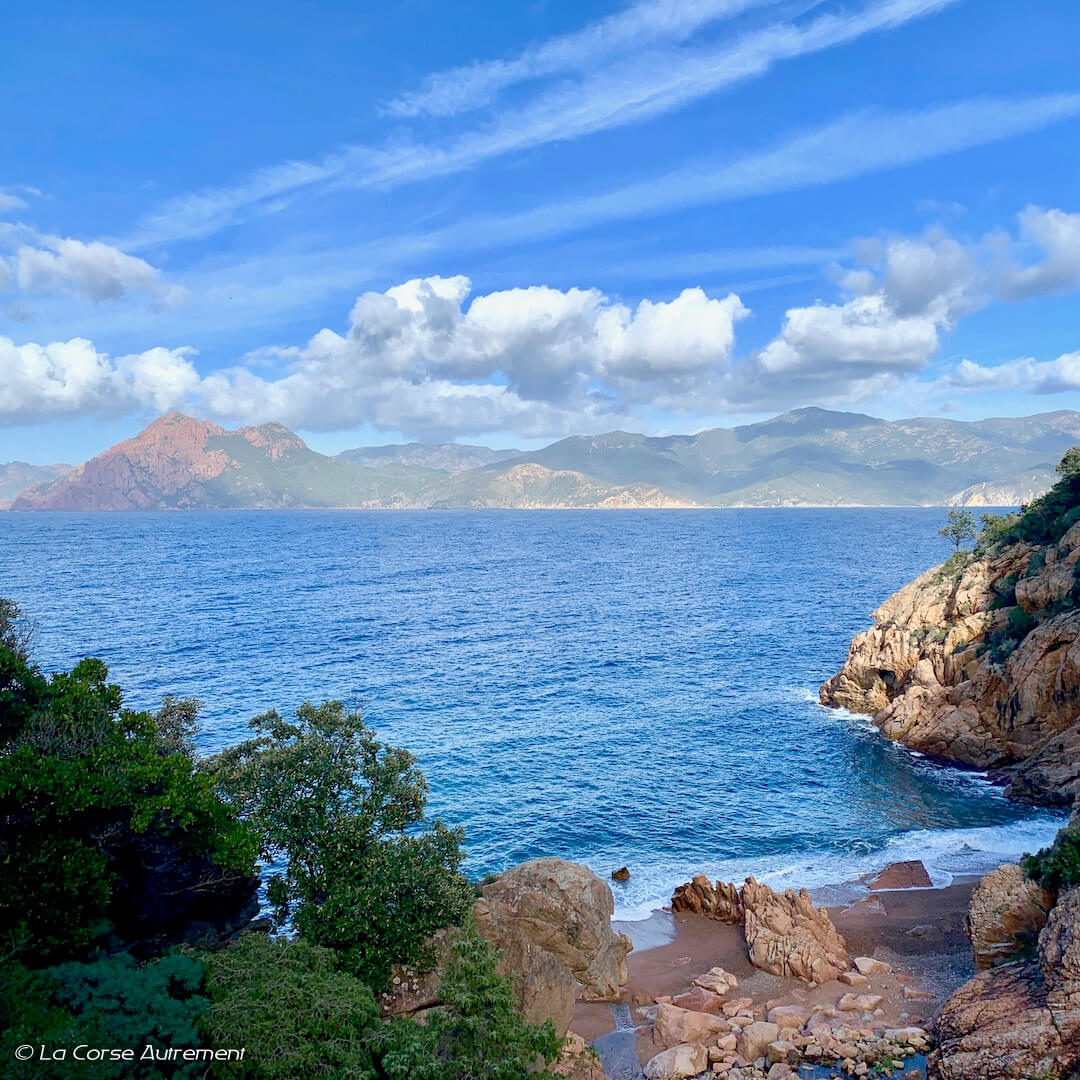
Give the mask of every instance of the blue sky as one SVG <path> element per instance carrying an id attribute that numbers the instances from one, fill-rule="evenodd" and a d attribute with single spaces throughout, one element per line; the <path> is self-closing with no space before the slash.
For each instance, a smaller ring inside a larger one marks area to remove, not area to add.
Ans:
<path id="1" fill-rule="evenodd" d="M 321 451 L 414 438 L 534 446 L 566 434 L 624 428 L 660 433 L 749 421 L 809 403 L 894 417 L 1014 415 L 1080 406 L 1080 78 L 1076 66 L 1080 11 L 1072 0 L 647 0 L 617 4 L 258 3 L 163 5 L 43 3 L 5 13 L 4 157 L 0 160 L 0 460 L 84 460 L 172 406 L 231 425 L 282 419 Z"/>

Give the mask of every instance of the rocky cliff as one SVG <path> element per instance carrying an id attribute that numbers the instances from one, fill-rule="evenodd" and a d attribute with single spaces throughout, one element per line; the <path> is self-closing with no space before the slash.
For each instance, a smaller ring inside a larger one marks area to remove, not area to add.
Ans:
<path id="1" fill-rule="evenodd" d="M 1000 770 L 1011 774 L 1010 794 L 1027 801 L 1069 806 L 1080 789 L 1080 520 L 1046 544 L 1020 538 L 1039 531 L 1020 527 L 1020 518 L 1002 542 L 985 537 L 976 551 L 929 570 L 888 599 L 874 614 L 874 625 L 854 638 L 842 669 L 820 689 L 821 703 L 871 715 L 883 734 L 916 749 L 976 767 Z M 1079 515 L 1067 509 L 1054 519 L 1064 526 Z"/>

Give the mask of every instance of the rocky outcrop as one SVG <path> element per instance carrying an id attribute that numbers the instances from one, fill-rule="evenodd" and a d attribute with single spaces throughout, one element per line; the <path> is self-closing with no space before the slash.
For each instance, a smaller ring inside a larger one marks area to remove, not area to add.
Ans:
<path id="1" fill-rule="evenodd" d="M 838 933 L 825 910 L 814 907 L 806 890 L 778 893 L 750 877 L 739 892 L 744 912 L 744 930 L 751 962 L 759 968 L 773 974 L 822 983 L 835 979 L 851 965 L 844 940 Z"/>
<path id="2" fill-rule="evenodd" d="M 560 859 L 546 858 L 520 864 L 484 885 L 471 913 L 479 932 L 500 950 L 498 971 L 509 978 L 526 1019 L 535 1024 L 551 1020 L 560 1036 L 568 1031 L 576 1000 L 618 1000 L 626 974 L 626 956 L 632 947 L 629 939 L 611 929 L 614 900 L 609 886 L 585 867 Z M 436 960 L 433 970 L 423 973 L 405 966 L 394 967 L 390 990 L 379 999 L 383 1015 L 415 1014 L 439 1005 L 441 980 L 447 949 L 447 931 L 436 934 L 430 941 Z"/>
<path id="3" fill-rule="evenodd" d="M 1023 1080 L 1074 1076 L 1080 1067 L 1080 889 L 1073 888 L 1061 894 L 1047 915 L 1041 906 L 1049 897 L 1023 877 L 1019 867 L 1002 866 L 983 878 L 973 896 L 969 918 L 976 961 L 980 962 L 979 944 L 1004 947 L 982 961 L 996 963 L 977 974 L 946 1001 L 939 1023 L 939 1047 L 930 1058 L 930 1075 L 945 1080 Z M 1000 941 L 1014 931 L 1020 939 L 1042 918 L 1034 957 L 1007 960 L 1021 951 L 1003 952 L 1012 943 Z"/>
<path id="4" fill-rule="evenodd" d="M 1055 544 L 1044 547 L 1016 543 L 991 556 L 969 557 L 960 567 L 935 567 L 899 591 L 874 612 L 874 626 L 855 637 L 842 670 L 821 687 L 821 703 L 870 714 L 884 734 L 913 748 L 977 767 L 1016 770 L 1010 793 L 1035 801 L 1061 805 L 1080 789 L 1080 655 L 1080 576 L 1080 526 L 1077 522 Z"/>
<path id="5" fill-rule="evenodd" d="M 742 906 L 737 887 L 732 883 L 717 881 L 714 885 L 704 874 L 697 874 L 690 882 L 676 888 L 671 901 L 672 911 L 677 912 L 688 912 L 709 917 L 721 922 L 733 924 L 741 923 L 743 918 Z"/>
<path id="6" fill-rule="evenodd" d="M 704 875 L 698 874 L 688 883 L 677 887 L 672 898 L 672 911 L 689 912 L 733 924 L 741 923 L 750 961 L 760 969 L 779 976 L 795 977 L 806 981 L 825 982 L 836 978 L 850 966 L 844 939 L 838 934 L 825 910 L 815 908 L 806 890 L 777 892 L 749 876 L 742 887 L 719 881 L 714 884 Z M 708 986 L 714 992 L 722 994 L 727 990 Z"/>
<path id="7" fill-rule="evenodd" d="M 981 970 L 1012 961 L 1023 955 L 1032 953 L 1040 932 L 1046 924 L 1054 899 L 1049 892 L 1026 877 L 1021 867 L 1015 864 L 1004 864 L 982 877 L 970 899 L 966 925 L 976 967 Z"/>

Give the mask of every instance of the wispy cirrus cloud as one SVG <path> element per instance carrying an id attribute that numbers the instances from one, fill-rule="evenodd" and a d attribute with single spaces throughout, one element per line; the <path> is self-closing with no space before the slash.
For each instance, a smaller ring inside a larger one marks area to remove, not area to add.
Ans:
<path id="1" fill-rule="evenodd" d="M 478 61 L 426 76 L 418 89 L 400 95 L 387 103 L 386 112 L 399 117 L 431 116 L 448 117 L 490 104 L 500 92 L 518 84 L 555 76 L 579 74 L 625 54 L 683 42 L 708 25 L 739 16 L 755 8 L 774 6 L 781 0 L 644 0 L 576 31 L 552 38 L 531 46 L 512 58 Z"/>
<path id="2" fill-rule="evenodd" d="M 648 49 L 622 58 L 572 81 L 544 87 L 527 102 L 499 112 L 488 124 L 432 142 L 413 142 L 400 137 L 378 146 L 351 146 L 315 160 L 287 162 L 258 170 L 234 185 L 205 189 L 169 200 L 141 220 L 130 235 L 114 240 L 119 246 L 134 250 L 175 241 L 204 237 L 256 215 L 280 211 L 301 191 L 351 188 L 384 189 L 461 172 L 498 157 L 652 119 L 741 82 L 761 76 L 778 63 L 854 41 L 866 35 L 886 31 L 950 7 L 961 0 L 877 0 L 856 11 L 818 16 L 804 22 L 776 21 L 731 40 L 706 46 Z"/>

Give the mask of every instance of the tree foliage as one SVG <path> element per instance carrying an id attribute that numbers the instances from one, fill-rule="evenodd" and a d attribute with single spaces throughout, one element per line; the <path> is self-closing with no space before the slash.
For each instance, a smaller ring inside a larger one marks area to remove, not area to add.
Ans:
<path id="1" fill-rule="evenodd" d="M 162 1049 L 199 1047 L 203 1043 L 196 1022 L 208 1003 L 201 993 L 204 969 L 198 957 L 176 953 L 140 965 L 125 954 L 84 963 L 71 962 L 34 973 L 16 961 L 4 966 L 0 981 L 0 1042 L 6 1052 L 23 1043 L 68 1049 L 68 1058 L 51 1063 L 34 1061 L 12 1065 L 13 1072 L 3 1074 L 15 1078 L 85 1077 L 94 1080 L 118 1080 L 131 1077 L 140 1080 L 194 1080 L 205 1075 L 206 1064 L 141 1060 L 138 1055 L 147 1043 Z M 77 1061 L 70 1050 L 80 1044 L 136 1050 L 136 1061 Z"/>
<path id="2" fill-rule="evenodd" d="M 1027 858 L 1023 863 L 1027 876 L 1047 888 L 1056 891 L 1080 886 L 1080 822 L 1074 822 L 1059 831 L 1052 845 Z"/>
<path id="3" fill-rule="evenodd" d="M 214 1076 L 234 1080 L 309 1080 L 345 1078 L 364 1080 L 375 1075 L 371 1036 L 378 1024 L 378 1010 L 373 995 L 357 978 L 338 970 L 334 952 L 305 942 L 252 933 L 243 935 L 238 942 L 206 957 L 206 986 L 212 1002 L 201 1023 L 208 1043 L 217 1048 L 246 1048 L 244 1061 L 218 1063 Z"/>
<path id="4" fill-rule="evenodd" d="M 947 514 L 947 523 L 939 531 L 939 535 L 951 542 L 958 551 L 963 543 L 976 540 L 977 536 L 974 517 L 969 511 L 958 509 L 950 509 Z"/>
<path id="5" fill-rule="evenodd" d="M 380 1034 L 379 1045 L 383 1072 L 389 1080 L 523 1080 L 527 1077 L 553 1077 L 550 1072 L 537 1070 L 538 1064 L 556 1061 L 562 1044 L 550 1022 L 539 1026 L 527 1024 L 516 1004 L 509 979 L 496 973 L 497 950 L 481 936 L 470 918 L 451 938 L 449 956 L 440 988 L 440 1006 L 431 1012 L 423 1025 L 402 1019 L 395 1020 Z"/>
<path id="6" fill-rule="evenodd" d="M 310 942 L 336 950 L 344 967 L 378 991 L 386 985 L 392 963 L 412 963 L 422 968 L 432 961 L 424 942 L 434 931 L 460 920 L 471 905 L 474 891 L 459 870 L 464 857 L 462 831 L 425 817 L 427 785 L 409 752 L 380 744 L 358 715 L 337 701 L 318 706 L 303 704 L 290 722 L 273 711 L 251 721 L 256 737 L 211 759 L 207 767 L 216 776 L 220 792 L 261 834 L 265 858 L 284 862 L 284 872 L 270 874 L 268 892 L 279 926 L 291 925 Z"/>
<path id="7" fill-rule="evenodd" d="M 1001 518 L 996 515 L 984 515 L 984 528 L 979 540 L 979 550 L 989 552 L 1011 544 L 1023 542 L 1038 545 L 1056 544 L 1074 523 L 1080 520 L 1080 447 L 1071 447 L 1055 468 L 1060 478 L 1046 493 L 1022 508 L 1020 513 Z"/>
<path id="8" fill-rule="evenodd" d="M 199 773 L 189 755 L 174 752 L 150 714 L 123 709 L 120 688 L 107 682 L 107 668 L 100 660 L 84 659 L 71 670 L 46 677 L 11 647 L 0 646 L 0 865 L 0 935 L 17 943 L 30 966 L 69 959 L 110 934 L 125 939 L 161 932 L 168 917 L 184 918 L 184 889 L 192 890 L 191 900 L 243 880 L 252 872 L 256 847 L 252 835 L 216 795 L 211 779 Z"/>

